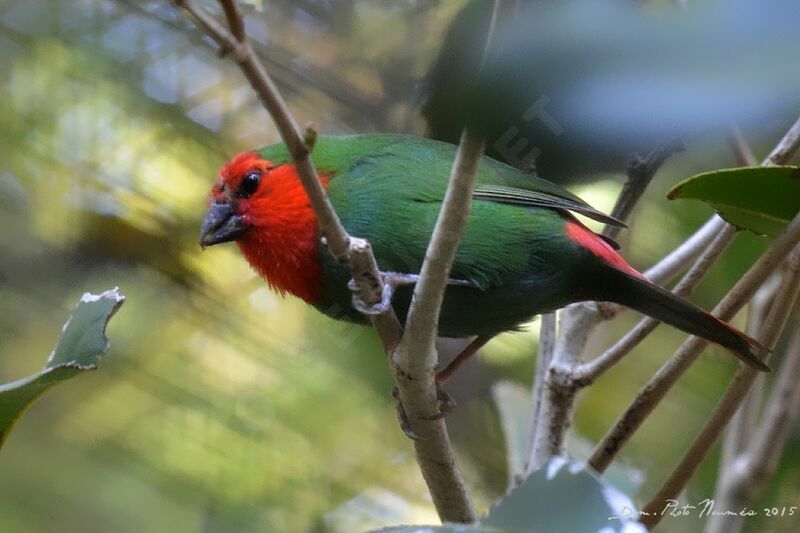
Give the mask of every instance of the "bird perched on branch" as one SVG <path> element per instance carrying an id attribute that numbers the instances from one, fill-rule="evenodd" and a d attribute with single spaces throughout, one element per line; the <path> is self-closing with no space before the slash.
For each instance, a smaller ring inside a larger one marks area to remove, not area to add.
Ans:
<path id="1" fill-rule="evenodd" d="M 619 255 L 613 242 L 585 227 L 572 213 L 610 224 L 621 224 L 559 186 L 483 156 L 479 170 L 469 220 L 455 258 L 438 323 L 438 334 L 443 337 L 478 337 L 457 360 L 462 360 L 496 334 L 516 329 L 536 315 L 586 300 L 615 302 L 723 346 L 748 365 L 761 370 L 769 370 L 759 356 L 765 349 L 751 338 L 693 304 L 650 282 Z M 348 234 L 368 239 L 387 283 L 396 288 L 390 303 L 403 323 L 411 301 L 412 286 L 420 270 L 448 182 L 456 147 L 445 143 L 402 135 L 319 136 L 312 155 L 326 191 Z M 200 244 L 205 247 L 235 240 L 248 262 L 279 294 L 290 293 L 336 319 L 367 323 L 365 313 L 380 311 L 353 304 L 347 267 L 333 258 L 322 241 L 316 218 L 285 145 L 278 144 L 235 156 L 222 169 L 212 191 L 210 207 L 202 227 Z"/>

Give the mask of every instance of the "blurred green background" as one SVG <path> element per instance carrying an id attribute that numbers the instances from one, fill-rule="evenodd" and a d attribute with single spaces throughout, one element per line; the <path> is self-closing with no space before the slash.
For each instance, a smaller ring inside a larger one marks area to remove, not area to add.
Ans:
<path id="1" fill-rule="evenodd" d="M 99 371 L 52 390 L 28 412 L 0 454 L 0 531 L 354 531 L 391 524 L 437 522 L 410 445 L 399 430 L 390 393 L 391 379 L 373 331 L 329 320 L 298 301 L 272 294 L 231 245 L 202 251 L 196 243 L 207 193 L 220 165 L 233 153 L 277 141 L 277 133 L 233 63 L 219 60 L 202 35 L 167 2 L 127 0 L 83 1 L 3 0 L 0 11 L 0 383 L 16 379 L 41 368 L 70 309 L 83 292 L 118 286 L 129 299 L 108 330 L 113 346 Z M 420 112 L 421 82 L 461 1 L 265 1 L 246 21 L 257 48 L 300 121 L 326 133 L 388 131 L 425 132 Z M 447 418 L 465 475 L 482 511 L 507 487 L 503 437 L 490 389 L 502 378 L 528 386 L 533 369 L 538 325 L 526 332 L 499 336 L 447 385 L 459 408 Z M 626 448 L 621 459 L 641 474 L 640 498 L 650 496 L 698 430 L 735 369 L 735 360 L 712 349 L 693 367 Z M 645 268 L 681 241 L 711 213 L 702 204 L 666 202 L 664 194 L 674 182 L 697 172 L 735 165 L 723 139 L 711 138 L 672 159 L 660 173 L 621 240 L 632 264 Z M 682 337 L 675 330 L 662 328 L 582 396 L 574 432 L 591 442 L 599 438 Z M 762 239 L 743 233 L 699 288 L 695 301 L 710 307 L 765 247 Z M 800 505 L 800 436 L 795 428 L 775 481 L 756 507 Z M 610 210 L 623 176 L 612 173 L 574 190 L 601 209 Z M 690 484 L 688 501 L 712 497 L 717 458 L 716 452 Z M 639 317 L 627 312 L 591 338 L 591 352 L 602 350 Z M 750 531 L 797 531 L 798 521 L 787 517 L 749 523 Z M 664 522 L 662 531 L 694 531 L 701 524 L 685 519 Z M 776 139 L 751 139 L 760 156 Z"/>

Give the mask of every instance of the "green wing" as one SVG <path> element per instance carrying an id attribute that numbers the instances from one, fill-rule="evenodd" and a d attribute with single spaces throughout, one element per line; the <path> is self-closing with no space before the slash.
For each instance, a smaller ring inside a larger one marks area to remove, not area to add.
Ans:
<path id="1" fill-rule="evenodd" d="M 392 134 L 319 137 L 312 156 L 318 168 L 334 176 L 341 174 L 356 175 L 370 167 L 369 187 L 394 187 L 399 195 L 419 201 L 440 202 L 443 198 L 456 150 L 454 145 L 406 135 Z M 506 164 L 484 157 L 480 166 L 474 198 L 504 204 L 572 211 L 607 224 L 624 227 L 624 223 L 594 208 L 572 193 L 546 180 L 522 172 Z M 281 144 L 261 151 L 264 156 L 280 162 L 289 158 Z"/>
<path id="2" fill-rule="evenodd" d="M 581 214 L 597 221 L 616 226 L 625 227 L 623 222 L 611 216 L 597 210 L 577 197 L 573 198 L 549 194 L 541 191 L 500 185 L 482 185 L 477 187 L 472 198 L 487 200 L 506 204 L 567 210 Z"/>

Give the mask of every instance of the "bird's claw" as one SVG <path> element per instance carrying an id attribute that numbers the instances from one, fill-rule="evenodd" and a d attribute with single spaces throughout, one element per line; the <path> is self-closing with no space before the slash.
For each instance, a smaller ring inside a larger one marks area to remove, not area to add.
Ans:
<path id="1" fill-rule="evenodd" d="M 456 408 L 457 404 L 449 394 L 437 384 L 437 391 L 438 411 L 436 414 L 422 418 L 426 420 L 437 420 L 445 417 Z"/>
<path id="2" fill-rule="evenodd" d="M 395 291 L 398 287 L 406 285 L 415 285 L 419 280 L 420 275 L 394 272 L 380 272 L 381 278 L 383 283 L 383 287 L 380 301 L 372 304 L 365 303 L 361 296 L 361 289 L 356 281 L 352 278 L 347 285 L 349 290 L 353 293 L 352 298 L 352 304 L 355 309 L 361 313 L 367 315 L 379 315 L 391 309 L 392 299 Z M 454 279 L 449 279 L 448 285 L 466 286 L 473 287 L 475 285 L 466 280 Z"/>
<path id="3" fill-rule="evenodd" d="M 382 314 L 390 309 L 394 289 L 391 285 L 384 283 L 380 301 L 372 304 L 367 304 L 360 295 L 360 289 L 356 281 L 352 279 L 347 284 L 348 288 L 352 293 L 351 301 L 354 308 L 361 313 L 369 316 Z"/>
<path id="4" fill-rule="evenodd" d="M 442 419 L 455 409 L 456 403 L 451 396 L 437 385 L 438 413 L 428 416 L 421 416 L 422 420 L 431 421 Z M 399 390 L 395 386 L 392 391 L 392 395 L 396 400 L 396 412 L 400 426 L 404 434 L 409 438 L 413 440 L 425 440 L 415 434 L 412 428 L 407 414 L 399 396 Z"/>
<path id="5" fill-rule="evenodd" d="M 396 413 L 402 431 L 407 437 L 413 440 L 423 440 L 422 438 L 415 434 L 410 424 L 407 414 L 399 396 L 399 391 L 397 387 L 393 387 L 392 394 L 396 401 Z"/>

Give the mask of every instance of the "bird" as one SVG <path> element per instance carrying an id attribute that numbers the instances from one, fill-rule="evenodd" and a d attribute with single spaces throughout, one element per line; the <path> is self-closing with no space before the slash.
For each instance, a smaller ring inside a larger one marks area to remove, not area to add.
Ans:
<path id="1" fill-rule="evenodd" d="M 475 338 L 456 360 L 462 362 L 497 333 L 519 330 L 535 316 L 583 301 L 602 301 L 620 304 L 726 348 L 745 364 L 762 371 L 770 370 L 761 359 L 767 349 L 752 338 L 694 304 L 648 280 L 621 256 L 616 243 L 584 225 L 576 214 L 611 225 L 624 225 L 556 184 L 483 155 L 480 160 L 470 213 L 454 260 L 438 320 L 438 337 Z M 402 134 L 358 134 L 337 136 L 318 135 L 311 155 L 323 187 L 348 234 L 369 240 L 378 265 L 387 282 L 397 286 L 389 303 L 402 323 L 406 320 L 416 280 L 445 194 L 456 149 L 453 144 Z M 200 244 L 204 247 L 235 241 L 244 257 L 275 292 L 296 296 L 331 318 L 367 325 L 366 306 L 353 304 L 349 269 L 328 251 L 314 212 L 286 145 L 279 143 L 236 155 L 222 167 L 209 195 L 209 206 L 201 228 Z M 454 371 L 453 363 L 438 376 L 442 381 Z"/>

